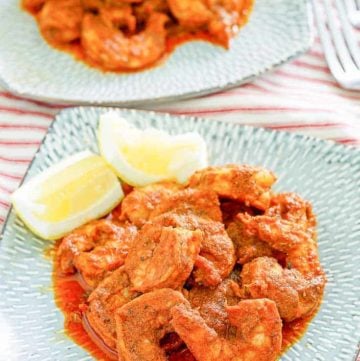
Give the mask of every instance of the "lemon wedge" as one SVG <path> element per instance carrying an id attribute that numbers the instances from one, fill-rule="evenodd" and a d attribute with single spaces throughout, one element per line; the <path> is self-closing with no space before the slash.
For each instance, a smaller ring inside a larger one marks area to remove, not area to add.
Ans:
<path id="1" fill-rule="evenodd" d="M 18 215 L 35 234 L 46 239 L 58 239 L 75 228 L 91 220 L 101 217 L 113 209 L 123 198 L 123 192 L 119 180 L 112 170 L 101 157 L 88 151 L 84 151 L 70 157 L 51 167 L 33 178 L 14 192 L 12 196 L 12 203 Z"/>
<path id="2" fill-rule="evenodd" d="M 144 186 L 151 183 L 166 180 L 175 180 L 181 183 L 186 182 L 190 175 L 196 170 L 207 166 L 207 155 L 206 144 L 204 140 L 199 134 L 194 132 L 178 135 L 171 135 L 161 130 L 150 128 L 143 130 L 136 128 L 124 119 L 120 117 L 114 112 L 109 112 L 101 115 L 99 123 L 98 139 L 100 151 L 105 160 L 111 165 L 119 177 L 129 184 L 135 186 Z"/>

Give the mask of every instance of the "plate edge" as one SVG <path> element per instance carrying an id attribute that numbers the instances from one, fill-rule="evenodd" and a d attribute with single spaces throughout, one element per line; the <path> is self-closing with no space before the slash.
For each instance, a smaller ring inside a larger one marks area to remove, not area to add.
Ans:
<path id="1" fill-rule="evenodd" d="M 130 107 L 156 105 L 195 98 L 216 93 L 222 91 L 229 90 L 250 82 L 260 77 L 273 71 L 304 54 L 309 50 L 314 40 L 314 26 L 311 0 L 302 0 L 306 8 L 308 37 L 294 53 L 287 58 L 280 61 L 268 69 L 264 69 L 255 75 L 248 76 L 238 81 L 231 82 L 223 86 L 220 86 L 208 88 L 198 91 L 190 92 L 180 95 L 159 97 L 157 98 L 149 98 L 142 100 L 134 100 L 126 101 L 116 100 L 108 102 L 105 100 L 99 100 L 91 101 L 80 99 L 51 98 L 41 95 L 34 95 L 28 92 L 23 92 L 18 90 L 6 81 L 0 73 L 0 84 L 7 90 L 11 92 L 16 96 L 23 97 L 29 100 L 40 101 L 48 103 L 57 103 L 63 105 L 68 105 L 73 106 L 77 105 L 90 106 L 113 106 Z"/>

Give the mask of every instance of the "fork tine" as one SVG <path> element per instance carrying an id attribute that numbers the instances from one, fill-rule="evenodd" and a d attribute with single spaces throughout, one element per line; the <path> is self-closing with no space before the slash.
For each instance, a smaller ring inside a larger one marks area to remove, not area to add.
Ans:
<path id="1" fill-rule="evenodd" d="M 335 0 L 337 8 L 338 8 L 339 16 L 343 30 L 344 37 L 350 51 L 353 60 L 359 69 L 360 69 L 360 53 L 358 45 L 356 40 L 354 34 L 353 30 L 349 23 L 349 22 L 343 2 L 340 0 Z"/>
<path id="2" fill-rule="evenodd" d="M 322 9 L 319 4 L 318 0 L 313 0 L 312 2 L 314 10 L 315 18 L 318 26 L 319 34 L 324 50 L 325 55 L 326 59 L 331 71 L 335 78 L 339 81 L 344 72 L 339 62 L 328 31 L 325 25 L 325 21 L 324 16 Z"/>
<path id="3" fill-rule="evenodd" d="M 350 55 L 344 39 L 342 35 L 342 31 L 341 27 L 337 26 L 336 22 L 337 20 L 334 7 L 331 1 L 326 0 L 324 1 L 325 11 L 326 15 L 327 13 L 328 23 L 328 27 L 332 35 L 334 45 L 336 49 L 338 58 L 339 58 L 342 65 L 344 71 L 355 71 L 356 68 L 352 59 Z"/>

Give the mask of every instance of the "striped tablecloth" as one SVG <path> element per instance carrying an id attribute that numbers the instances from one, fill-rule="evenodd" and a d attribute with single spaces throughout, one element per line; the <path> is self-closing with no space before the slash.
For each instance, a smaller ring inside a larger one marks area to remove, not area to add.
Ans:
<path id="1" fill-rule="evenodd" d="M 273 129 L 304 133 L 313 136 L 330 139 L 350 145 L 360 145 L 360 92 L 352 92 L 341 89 L 333 79 L 327 67 L 319 39 L 316 37 L 311 50 L 306 54 L 272 73 L 262 77 L 250 84 L 228 91 L 196 99 L 173 103 L 146 109 L 169 112 L 175 114 L 193 115 L 231 122 L 265 127 Z M 17 97 L 0 88 L 0 229 L 10 208 L 9 196 L 16 189 L 54 116 L 61 108 L 61 106 L 32 101 Z"/>

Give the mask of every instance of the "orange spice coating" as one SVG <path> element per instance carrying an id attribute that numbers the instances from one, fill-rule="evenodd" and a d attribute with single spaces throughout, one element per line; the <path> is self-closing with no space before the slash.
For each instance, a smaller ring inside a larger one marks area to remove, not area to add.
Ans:
<path id="1" fill-rule="evenodd" d="M 310 203 L 293 193 L 273 194 L 271 188 L 276 176 L 262 168 L 244 165 L 230 165 L 222 167 L 212 167 L 196 172 L 184 187 L 169 181 L 131 190 L 110 218 L 92 222 L 74 231 L 63 239 L 55 255 L 61 277 L 78 271 L 93 290 L 88 296 L 85 292 L 79 299 L 74 318 L 78 320 L 82 312 L 87 331 L 100 347 L 105 347 L 111 358 L 121 361 L 143 360 L 148 361 L 173 360 L 210 361 L 220 360 L 243 361 L 272 361 L 278 358 L 282 349 L 295 340 L 318 309 L 322 299 L 326 278 L 319 259 L 316 236 L 316 219 Z"/>
<path id="2" fill-rule="evenodd" d="M 212 220 L 200 217 L 192 213 L 182 214 L 177 214 L 177 208 L 173 212 L 165 213 L 153 219 L 151 224 L 160 224 L 164 226 L 179 227 L 195 231 L 198 230 L 202 232 L 202 239 L 199 253 L 196 258 L 192 275 L 196 283 L 205 285 L 209 287 L 216 286 L 224 279 L 229 276 L 233 268 L 235 261 L 234 247 L 232 242 L 228 236 L 222 223 L 213 221 Z"/>
<path id="3" fill-rule="evenodd" d="M 171 309 L 175 306 L 188 303 L 181 293 L 170 289 L 165 288 L 163 289 L 154 291 L 143 295 L 132 301 L 117 311 L 115 316 L 118 336 L 118 343 L 117 347 L 119 354 L 119 358 L 128 361 L 167 361 L 165 352 L 160 348 L 160 341 L 166 333 L 173 331 L 171 323 Z"/>
<path id="4" fill-rule="evenodd" d="M 262 360 L 271 361 L 275 361 L 278 357 L 281 347 L 281 333 L 282 323 L 276 305 L 273 301 L 266 299 L 258 299 L 254 300 L 247 300 L 241 301 L 238 305 L 226 307 L 229 325 L 233 327 L 228 337 L 221 337 L 215 331 L 206 324 L 204 320 L 197 311 L 185 305 L 175 306 L 171 312 L 173 317 L 172 324 L 175 330 L 185 342 L 188 347 L 198 361 L 257 361 Z"/>
<path id="5" fill-rule="evenodd" d="M 182 228 L 163 227 L 149 223 L 144 226 L 140 231 L 125 261 L 125 268 L 128 273 L 133 285 L 133 289 L 142 292 L 148 292 L 155 289 L 168 288 L 178 289 L 182 287 L 188 277 L 189 277 L 194 266 L 195 260 L 199 253 L 202 240 L 202 235 L 200 231 L 192 231 Z"/>
<path id="6" fill-rule="evenodd" d="M 73 274 L 77 269 L 90 287 L 94 287 L 111 271 L 123 265 L 129 249 L 136 235 L 137 231 L 135 227 L 131 225 L 122 225 L 109 220 L 100 220 L 89 223 L 77 229 L 64 238 L 57 252 L 61 270 L 64 274 Z"/>
<path id="7" fill-rule="evenodd" d="M 91 294 L 88 298 L 88 306 L 85 313 L 87 320 L 91 327 L 107 346 L 114 349 L 116 345 L 116 338 L 117 340 L 115 321 L 115 314 L 116 310 L 138 296 L 140 296 L 138 292 L 132 290 L 130 281 L 124 267 L 120 267 L 109 276 L 103 280 Z"/>
<path id="8" fill-rule="evenodd" d="M 217 193 L 219 197 L 231 199 L 243 202 L 246 206 L 250 206 L 264 210 L 269 207 L 271 195 L 269 190 L 276 180 L 275 176 L 267 170 L 259 167 L 254 167 L 246 165 L 228 165 L 223 167 L 209 167 L 194 173 L 189 182 L 190 187 L 195 187 L 211 189 Z"/>
<path id="9" fill-rule="evenodd" d="M 175 45 L 188 40 L 197 39 L 205 39 L 228 48 L 232 39 L 246 22 L 251 11 L 253 0 L 118 0 L 22 0 L 23 8 L 31 13 L 37 21 L 41 32 L 46 41 L 57 49 L 68 51 L 89 65 L 105 71 L 127 72 L 140 70 L 159 63 L 165 58 Z"/>

